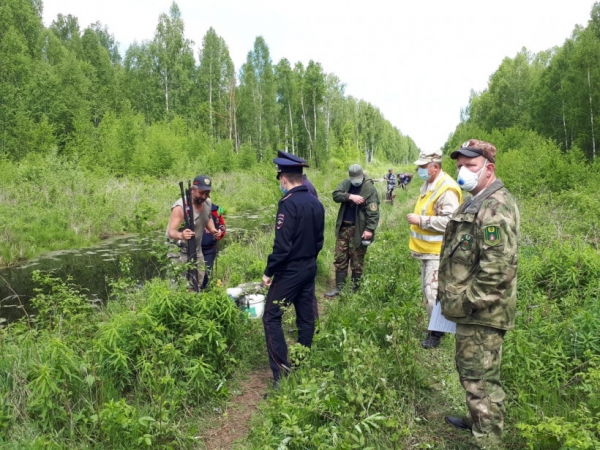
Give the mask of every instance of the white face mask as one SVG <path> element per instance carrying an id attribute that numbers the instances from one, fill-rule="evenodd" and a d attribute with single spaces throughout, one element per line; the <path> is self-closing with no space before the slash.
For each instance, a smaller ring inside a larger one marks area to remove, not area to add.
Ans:
<path id="1" fill-rule="evenodd" d="M 466 166 L 461 167 L 458 173 L 457 180 L 458 183 L 461 188 L 462 189 L 468 192 L 470 192 L 476 188 L 478 184 L 482 171 L 486 167 L 487 163 L 487 159 L 486 158 L 484 165 L 479 171 L 475 172 L 470 171 Z"/>

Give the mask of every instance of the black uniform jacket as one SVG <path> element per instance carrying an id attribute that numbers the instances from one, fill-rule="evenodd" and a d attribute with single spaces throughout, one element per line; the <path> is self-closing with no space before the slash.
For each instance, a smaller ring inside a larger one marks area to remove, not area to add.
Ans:
<path id="1" fill-rule="evenodd" d="M 290 190 L 278 203 L 273 251 L 269 256 L 264 274 L 270 277 L 282 270 L 289 269 L 296 269 L 301 270 L 303 265 L 312 261 L 314 262 L 323 246 L 324 236 L 325 214 L 324 208 L 319 200 L 310 194 L 306 186 L 297 186 Z"/>

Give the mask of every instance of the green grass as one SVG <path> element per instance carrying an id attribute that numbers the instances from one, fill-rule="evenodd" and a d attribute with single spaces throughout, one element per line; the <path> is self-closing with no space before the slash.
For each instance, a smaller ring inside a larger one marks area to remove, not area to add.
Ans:
<path id="1" fill-rule="evenodd" d="M 104 174 L 86 171 L 73 164 L 66 163 L 53 156 L 48 156 L 43 159 L 33 157 L 16 164 L 5 162 L 0 165 L 3 173 L 10 175 L 0 180 L 0 225 L 3 231 L 0 241 L 0 265 L 11 265 L 50 251 L 93 245 L 102 239 L 115 234 L 147 232 L 166 228 L 170 207 L 180 195 L 178 182 L 193 179 L 198 173 L 183 173 L 178 176 L 172 175 L 163 179 L 149 178 L 111 178 Z M 214 176 L 214 201 L 231 213 L 238 211 L 254 211 L 260 207 L 276 205 L 279 191 L 271 169 L 257 167 L 255 172 L 220 173 Z"/>
<path id="2" fill-rule="evenodd" d="M 227 347 L 206 345 L 211 327 L 186 304 L 191 299 L 162 281 L 153 281 L 142 291 L 130 290 L 136 280 L 118 279 L 113 301 L 100 310 L 90 309 L 78 293 L 63 285 L 52 297 L 39 297 L 41 311 L 32 328 L 21 322 L 2 330 L 0 349 L 0 443 L 6 448 L 144 448 L 149 447 L 200 448 L 198 422 L 224 401 L 235 386 L 232 371 L 246 372 L 267 365 L 261 321 L 239 321 L 239 316 L 217 319 Z M 464 396 L 453 365 L 453 336 L 446 337 L 438 350 L 421 350 L 426 315 L 420 294 L 418 262 L 409 257 L 407 216 L 418 194 L 419 182 L 415 180 L 406 192 L 398 190 L 395 205 L 381 204 L 382 218 L 375 243 L 369 248 L 361 291 L 323 303 L 324 313 L 312 350 L 302 364 L 260 408 L 247 439 L 238 448 L 397 448 L 466 448 L 470 443 L 468 434 L 456 432 L 443 422 L 443 415 L 465 413 Z M 503 377 L 507 393 L 505 448 L 592 448 L 600 446 L 600 334 L 600 259 L 595 231 L 598 227 L 597 210 L 592 208 L 597 175 L 590 167 L 587 190 L 523 193 L 519 198 L 522 219 L 517 327 L 505 337 Z M 111 179 L 50 159 L 38 166 L 32 160 L 7 172 L 0 198 L 4 235 L 0 244 L 4 264 L 56 248 L 93 244 L 104 233 L 141 232 L 165 228 L 170 204 L 179 196 L 177 181 L 193 177 L 195 173 L 161 179 Z M 256 166 L 254 172 L 215 173 L 213 200 L 232 214 L 258 210 L 272 223 L 280 194 L 272 167 Z M 272 246 L 273 228 L 252 230 L 233 240 L 220 255 L 218 280 L 226 286 L 259 279 Z M 331 190 L 346 176 L 343 170 L 309 171 L 326 210 L 325 246 L 318 260 L 317 293 L 332 285 L 335 217 L 339 206 L 331 200 Z M 200 367 L 189 364 L 200 347 L 210 367 L 205 377 L 192 376 Z M 208 305 L 228 305 L 219 288 L 201 298 Z M 384 174 L 388 166 L 381 164 L 366 168 L 372 174 Z M 201 337 L 189 332 L 191 322 Z M 383 182 L 377 184 L 381 196 L 384 192 Z"/>
<path id="3" fill-rule="evenodd" d="M 248 439 L 240 444 L 240 448 L 297 448 L 468 448 L 472 443 L 468 434 L 456 431 L 443 422 L 444 415 L 463 416 L 466 411 L 463 391 L 454 368 L 454 337 L 449 335 L 437 351 L 424 351 L 418 346 L 425 326 L 425 312 L 420 295 L 418 265 L 410 258 L 407 246 L 408 230 L 404 216 L 412 210 L 419 182 L 411 185 L 408 193 L 400 192 L 396 206 L 382 205 L 382 219 L 376 243 L 369 248 L 363 286 L 359 293 L 347 295 L 326 305 L 326 321 L 305 364 L 283 384 L 281 389 L 256 416 Z M 598 390 L 600 354 L 599 337 L 600 257 L 592 234 L 580 232 L 586 225 L 568 220 L 579 205 L 563 203 L 563 199 L 574 194 L 563 193 L 557 199 L 540 192 L 534 197 L 520 197 L 522 225 L 519 294 L 516 330 L 507 334 L 504 352 L 503 377 L 508 397 L 504 448 L 596 448 L 600 439 L 600 431 L 596 425 L 600 416 Z M 578 216 L 593 230 L 598 224 L 595 213 L 586 211 Z"/>

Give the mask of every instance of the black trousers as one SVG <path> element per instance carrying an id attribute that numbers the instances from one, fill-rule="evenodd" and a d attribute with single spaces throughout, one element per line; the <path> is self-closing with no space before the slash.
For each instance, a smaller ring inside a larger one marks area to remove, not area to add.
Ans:
<path id="1" fill-rule="evenodd" d="M 203 249 L 204 262 L 205 266 L 204 278 L 200 289 L 205 289 L 209 282 L 209 278 L 212 272 L 213 267 L 216 254 L 214 247 L 207 249 Z"/>
<path id="2" fill-rule="evenodd" d="M 316 262 L 312 261 L 305 265 L 302 269 L 286 270 L 276 273 L 267 295 L 263 320 L 270 366 L 276 381 L 283 375 L 290 370 L 290 364 L 288 360 L 288 350 L 282 326 L 283 306 L 294 305 L 296 316 L 296 323 L 298 331 L 298 342 L 307 347 L 311 347 L 315 329 L 315 318 L 313 305 L 315 280 L 317 268 Z"/>

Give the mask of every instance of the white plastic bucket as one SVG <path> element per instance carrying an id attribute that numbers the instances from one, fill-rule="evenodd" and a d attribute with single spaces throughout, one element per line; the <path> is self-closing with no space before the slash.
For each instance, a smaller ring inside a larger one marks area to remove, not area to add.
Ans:
<path id="1" fill-rule="evenodd" d="M 260 294 L 251 294 L 244 297 L 244 311 L 247 312 L 249 317 L 252 318 L 257 319 L 262 317 L 264 311 L 265 301 L 265 296 Z"/>
<path id="2" fill-rule="evenodd" d="M 226 289 L 226 294 L 230 297 L 232 301 L 236 302 L 238 298 L 242 295 L 243 291 L 241 288 L 237 287 L 238 288 L 230 288 Z"/>

